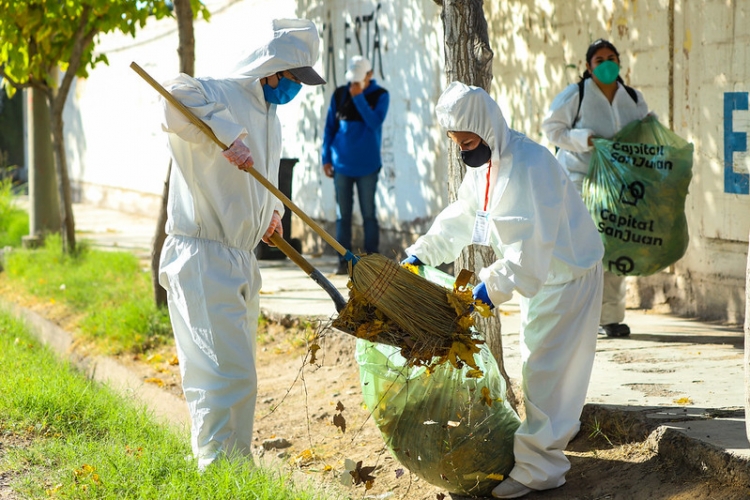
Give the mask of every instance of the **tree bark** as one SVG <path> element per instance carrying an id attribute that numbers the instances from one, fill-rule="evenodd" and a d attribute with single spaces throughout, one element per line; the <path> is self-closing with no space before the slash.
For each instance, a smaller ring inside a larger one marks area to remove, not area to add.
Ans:
<path id="1" fill-rule="evenodd" d="M 75 226 L 69 176 L 67 165 L 64 138 L 63 111 L 66 95 L 62 95 L 59 90 L 55 96 L 53 89 L 46 89 L 47 97 L 50 109 L 50 123 L 53 139 L 53 145 L 55 161 L 55 167 L 57 175 L 58 195 L 63 251 L 71 254 L 75 253 L 76 245 Z"/>
<path id="2" fill-rule="evenodd" d="M 469 85 L 477 86 L 489 91 L 492 75 L 492 63 L 493 53 L 490 47 L 486 21 L 483 10 L 483 0 L 443 0 L 439 3 L 443 7 L 441 17 L 443 24 L 445 40 L 445 68 L 447 83 L 459 81 Z M 499 316 L 496 314 L 488 318 L 478 318 L 476 328 L 484 333 L 489 348 L 496 360 L 507 387 L 507 398 L 515 409 L 518 404 L 504 365 L 502 349 L 501 324 Z M 477 272 L 495 261 L 497 257 L 491 247 L 473 245 L 464 249 L 455 263 L 456 270 L 467 269 Z M 449 198 L 452 202 L 457 198 L 457 194 L 465 173 L 465 167 L 459 158 L 458 148 L 449 140 L 448 164 L 449 180 Z"/>
<path id="3" fill-rule="evenodd" d="M 180 61 L 180 72 L 190 75 L 194 75 L 195 55 L 195 44 L 193 20 L 193 11 L 190 0 L 173 0 L 174 7 L 178 25 L 178 53 Z M 151 260 L 152 284 L 155 302 L 158 308 L 167 305 L 167 297 L 166 290 L 159 284 L 159 266 L 161 253 L 166 237 L 165 227 L 167 220 L 167 204 L 169 193 L 169 179 L 171 174 L 172 162 L 170 158 L 167 175 L 163 191 L 161 207 L 152 247 Z"/>

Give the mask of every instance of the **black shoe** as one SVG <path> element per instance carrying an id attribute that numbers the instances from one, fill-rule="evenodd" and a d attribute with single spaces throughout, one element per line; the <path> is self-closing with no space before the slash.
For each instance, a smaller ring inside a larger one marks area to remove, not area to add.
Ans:
<path id="1" fill-rule="evenodd" d="M 604 325 L 600 325 L 598 331 L 599 335 L 605 335 L 609 337 L 625 337 L 630 335 L 630 330 L 628 325 L 624 324 L 614 323 Z"/>
<path id="2" fill-rule="evenodd" d="M 348 275 L 348 262 L 344 261 L 339 263 L 338 267 L 335 273 L 337 275 Z"/>

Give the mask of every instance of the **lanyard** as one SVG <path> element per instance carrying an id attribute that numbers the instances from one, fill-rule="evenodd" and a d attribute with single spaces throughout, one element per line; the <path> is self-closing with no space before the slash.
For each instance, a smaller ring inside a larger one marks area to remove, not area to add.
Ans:
<path id="1" fill-rule="evenodd" d="M 490 160 L 487 172 L 486 187 L 484 203 L 484 209 L 483 209 L 486 213 L 487 209 L 489 196 L 490 182 L 490 174 L 492 165 L 491 160 Z"/>

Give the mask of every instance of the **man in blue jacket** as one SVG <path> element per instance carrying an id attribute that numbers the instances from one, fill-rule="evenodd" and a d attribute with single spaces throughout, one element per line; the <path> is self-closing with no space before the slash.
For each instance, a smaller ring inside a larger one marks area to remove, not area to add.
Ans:
<path id="1" fill-rule="evenodd" d="M 324 133 L 322 159 L 325 175 L 334 179 L 337 206 L 336 239 L 344 247 L 351 250 L 352 231 L 353 191 L 356 185 L 364 232 L 364 253 L 377 253 L 379 244 L 379 226 L 376 213 L 375 198 L 378 177 L 382 165 L 381 154 L 382 125 L 389 107 L 389 94 L 384 88 L 380 87 L 372 77 L 373 73 L 371 63 L 363 56 L 354 56 L 350 61 L 346 77 L 348 84 L 337 88 L 332 97 L 328 111 Z M 348 274 L 347 263 L 341 255 L 336 274 Z"/>

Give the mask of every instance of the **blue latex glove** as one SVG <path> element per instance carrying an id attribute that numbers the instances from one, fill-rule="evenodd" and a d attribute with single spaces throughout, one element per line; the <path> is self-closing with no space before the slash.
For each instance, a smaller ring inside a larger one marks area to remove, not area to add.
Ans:
<path id="1" fill-rule="evenodd" d="M 413 265 L 418 266 L 424 265 L 422 261 L 419 260 L 419 258 L 413 255 L 408 256 L 408 257 L 401 261 L 401 265 L 409 264 Z"/>
<path id="2" fill-rule="evenodd" d="M 494 305 L 490 299 L 484 282 L 480 282 L 477 286 L 473 288 L 473 296 L 475 300 L 479 300 L 488 305 L 492 310 L 494 307 Z"/>

